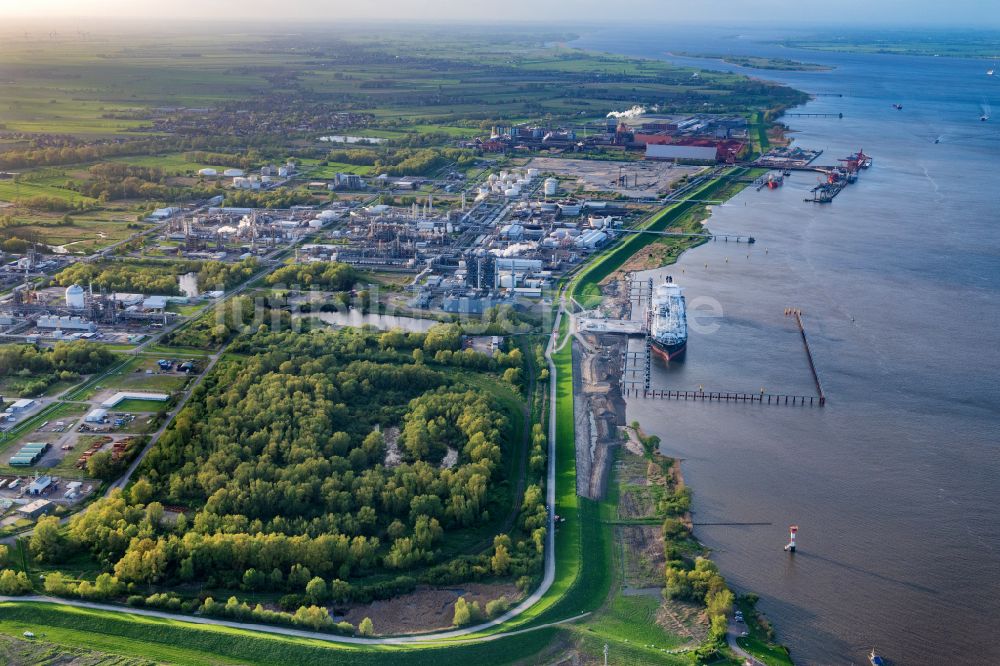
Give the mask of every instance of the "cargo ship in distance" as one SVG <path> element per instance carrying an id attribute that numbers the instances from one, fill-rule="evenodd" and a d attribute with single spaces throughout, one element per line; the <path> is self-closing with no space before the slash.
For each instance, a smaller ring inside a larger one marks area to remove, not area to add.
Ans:
<path id="1" fill-rule="evenodd" d="M 671 276 L 667 276 L 663 282 L 656 287 L 651 300 L 649 330 L 651 349 L 668 362 L 684 359 L 688 335 L 685 298 L 680 287 L 674 283 Z"/>

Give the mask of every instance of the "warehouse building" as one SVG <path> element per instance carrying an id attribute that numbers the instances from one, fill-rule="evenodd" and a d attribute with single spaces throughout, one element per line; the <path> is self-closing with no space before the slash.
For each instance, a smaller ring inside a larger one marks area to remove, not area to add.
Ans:
<path id="1" fill-rule="evenodd" d="M 696 162 L 715 163 L 717 159 L 717 146 L 692 146 L 665 144 L 647 144 L 645 158 L 657 160 L 678 160 Z"/>
<path id="2" fill-rule="evenodd" d="M 95 408 L 88 413 L 84 419 L 86 423 L 101 423 L 106 420 L 108 411 L 102 408 Z"/>
<path id="3" fill-rule="evenodd" d="M 17 512 L 27 518 L 35 518 L 50 512 L 55 507 L 51 501 L 43 499 L 38 499 L 22 506 L 18 507 Z"/>

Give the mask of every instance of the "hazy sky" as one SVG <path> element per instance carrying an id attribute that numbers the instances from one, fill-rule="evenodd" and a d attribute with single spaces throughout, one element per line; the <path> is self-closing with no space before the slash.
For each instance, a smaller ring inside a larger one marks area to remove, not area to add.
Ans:
<path id="1" fill-rule="evenodd" d="M 488 21 L 517 22 L 537 19 L 592 23 L 604 19 L 617 23 L 635 21 L 639 24 L 682 22 L 771 23 L 784 25 L 825 23 L 839 25 L 945 25 L 1000 29 L 1000 0 L 828 0 L 824 2 L 803 2 L 795 0 L 636 0 L 621 3 L 610 0 L 145 0 L 0 0 L 0 23 L 5 18 L 92 18 L 211 19 L 335 21 L 339 19 Z"/>

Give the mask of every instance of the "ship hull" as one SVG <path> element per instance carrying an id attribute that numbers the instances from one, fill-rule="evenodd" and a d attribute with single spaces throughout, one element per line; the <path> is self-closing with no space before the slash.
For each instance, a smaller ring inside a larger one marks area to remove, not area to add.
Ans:
<path id="1" fill-rule="evenodd" d="M 678 344 L 666 344 L 658 342 L 654 338 L 651 342 L 650 347 L 654 353 L 668 363 L 684 360 L 686 353 L 686 341 Z"/>

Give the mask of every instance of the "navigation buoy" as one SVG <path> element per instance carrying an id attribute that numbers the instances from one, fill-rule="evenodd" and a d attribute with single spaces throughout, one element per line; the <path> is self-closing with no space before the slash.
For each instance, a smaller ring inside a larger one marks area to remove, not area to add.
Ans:
<path id="1" fill-rule="evenodd" d="M 784 548 L 784 550 L 793 553 L 796 551 L 796 537 L 798 528 L 797 525 L 791 525 L 789 528 L 789 542 Z"/>

